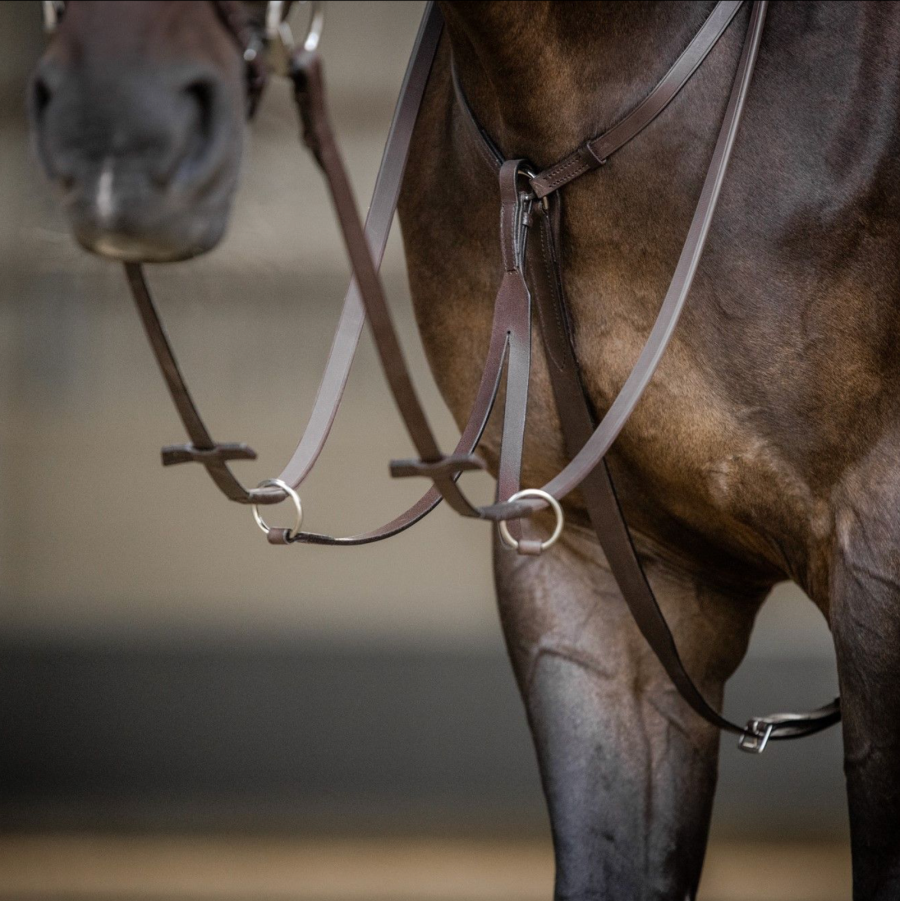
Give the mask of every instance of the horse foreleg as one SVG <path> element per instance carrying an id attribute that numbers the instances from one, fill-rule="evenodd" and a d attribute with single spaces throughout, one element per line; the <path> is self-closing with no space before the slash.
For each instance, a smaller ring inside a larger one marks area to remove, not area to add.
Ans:
<path id="1" fill-rule="evenodd" d="M 565 540 L 541 557 L 523 557 L 495 547 L 495 572 L 503 627 L 535 742 L 552 825 L 557 867 L 555 896 L 559 899 L 693 899 L 703 860 L 717 772 L 718 734 L 683 703 L 635 626 L 592 534 L 569 528 Z M 672 626 L 687 667 L 712 703 L 720 703 L 724 681 L 742 657 L 760 597 L 727 595 L 657 560 L 648 563 L 648 573 Z"/>
<path id="2" fill-rule="evenodd" d="M 897 505 L 900 491 L 890 489 L 898 483 L 887 470 L 869 484 L 880 484 L 875 495 L 863 485 L 855 486 L 849 495 L 865 501 L 848 502 L 837 518 L 837 554 L 832 568 L 830 618 L 838 659 L 853 862 L 854 900 L 859 901 L 883 901 L 900 898 L 900 560 L 895 543 L 898 532 Z M 893 458 L 885 458 L 885 465 L 889 470 Z"/>

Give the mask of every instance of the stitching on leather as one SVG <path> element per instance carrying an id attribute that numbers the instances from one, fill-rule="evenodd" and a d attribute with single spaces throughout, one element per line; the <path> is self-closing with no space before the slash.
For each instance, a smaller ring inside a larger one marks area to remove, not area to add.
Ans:
<path id="1" fill-rule="evenodd" d="M 541 237 L 542 245 L 545 251 L 543 255 L 543 263 L 549 289 L 555 293 L 555 279 L 553 275 L 550 263 L 551 256 L 550 251 L 550 244 L 547 230 L 542 229 Z M 549 345 L 545 341 L 545 349 L 548 356 L 552 359 L 558 370 L 562 372 L 565 368 Z M 557 331 L 560 336 L 565 336 L 559 314 L 559 307 L 558 303 L 554 303 L 554 316 L 557 326 Z M 548 229 L 550 226 L 548 219 Z"/>
<path id="2" fill-rule="evenodd" d="M 563 184 L 568 180 L 573 179 L 590 170 L 590 166 L 579 159 L 577 159 L 565 166 L 561 168 L 554 179 L 548 183 L 548 188 L 553 189 Z"/>
<path id="3" fill-rule="evenodd" d="M 568 178 L 576 178 L 588 171 L 592 167 L 579 157 L 575 157 L 567 162 L 563 161 L 566 164 L 559 163 L 550 170 L 547 174 L 548 179 L 547 184 L 547 188 L 554 188 L 564 183 Z"/>
<path id="4" fill-rule="evenodd" d="M 498 171 L 502 166 L 490 151 L 480 133 L 473 135 L 475 145 L 483 157 L 489 164 L 494 169 Z M 472 122 L 473 130 L 478 127 Z"/>
<path id="5" fill-rule="evenodd" d="M 507 204 L 501 201 L 500 222 L 501 244 L 502 262 L 506 272 L 514 271 L 514 265 L 510 267 L 509 250 L 508 246 L 509 236 L 508 227 L 506 223 L 507 211 Z"/>

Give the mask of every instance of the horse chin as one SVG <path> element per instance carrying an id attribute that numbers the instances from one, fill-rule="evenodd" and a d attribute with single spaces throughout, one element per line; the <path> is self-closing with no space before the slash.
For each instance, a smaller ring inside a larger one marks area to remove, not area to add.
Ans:
<path id="1" fill-rule="evenodd" d="M 80 218 L 71 222 L 73 234 L 80 246 L 91 253 L 112 261 L 139 263 L 170 263 L 184 261 L 207 253 L 219 244 L 226 230 L 227 215 L 209 217 L 192 216 L 179 223 L 158 229 L 140 229 L 126 226 L 111 227 Z"/>

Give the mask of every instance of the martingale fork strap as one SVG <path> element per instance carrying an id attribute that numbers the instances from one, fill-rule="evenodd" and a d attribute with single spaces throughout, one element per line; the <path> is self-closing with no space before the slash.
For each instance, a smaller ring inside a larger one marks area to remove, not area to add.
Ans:
<path id="1" fill-rule="evenodd" d="M 438 7 L 429 3 L 413 52 L 392 125 L 365 229 L 362 224 L 329 120 L 319 54 L 307 44 L 291 53 L 290 69 L 304 140 L 326 177 L 354 274 L 309 423 L 294 454 L 280 476 L 255 489 L 246 489 L 226 465 L 230 459 L 253 459 L 254 453 L 243 445 L 214 443 L 190 394 L 139 264 L 125 265 L 131 290 L 154 353 L 192 444 L 163 449 L 163 463 L 200 462 L 219 488 L 229 499 L 246 504 L 274 504 L 286 499 L 281 483 L 296 488 L 310 472 L 327 439 L 341 400 L 364 321 L 369 320 L 386 375 L 421 460 L 396 466 L 397 474 L 416 474 L 428 470 L 435 484 L 416 504 L 390 522 L 369 532 L 345 538 L 273 528 L 267 534 L 271 544 L 297 542 L 338 545 L 356 545 L 381 540 L 410 527 L 445 498 L 462 515 L 477 516 L 477 512 L 455 485 L 461 472 L 485 467 L 474 452 L 496 399 L 506 352 L 507 320 L 498 316 L 473 410 L 454 453 L 443 455 L 428 424 L 403 359 L 377 271 L 397 204 L 411 137 L 443 25 Z"/>

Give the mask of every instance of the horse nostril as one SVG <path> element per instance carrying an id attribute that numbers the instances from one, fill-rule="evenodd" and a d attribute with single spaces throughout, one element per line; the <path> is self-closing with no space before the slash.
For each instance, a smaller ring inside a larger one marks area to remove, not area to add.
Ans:
<path id="1" fill-rule="evenodd" d="M 218 95 L 219 87 L 212 78 L 201 77 L 188 82 L 180 91 L 184 114 L 181 126 L 181 138 L 176 144 L 174 156 L 169 158 L 166 164 L 157 171 L 154 178 L 161 187 L 175 180 L 182 185 L 196 185 L 204 180 L 205 175 L 215 162 L 221 129 L 217 117 L 219 109 Z"/>
<path id="2" fill-rule="evenodd" d="M 184 89 L 186 96 L 194 103 L 197 114 L 197 124 L 203 139 L 208 140 L 211 134 L 215 94 L 215 86 L 211 81 L 203 79 L 193 82 Z"/>
<path id="3" fill-rule="evenodd" d="M 40 126 L 44 118 L 45 113 L 52 97 L 52 91 L 44 78 L 38 75 L 32 81 L 30 102 L 32 117 L 36 126 Z"/>
<path id="4" fill-rule="evenodd" d="M 36 140 L 35 142 L 38 155 L 48 175 L 67 190 L 73 186 L 74 178 L 71 172 L 64 171 L 55 155 L 50 152 L 46 130 L 47 111 L 55 94 L 49 79 L 40 72 L 32 78 L 28 98 L 28 107 Z"/>

